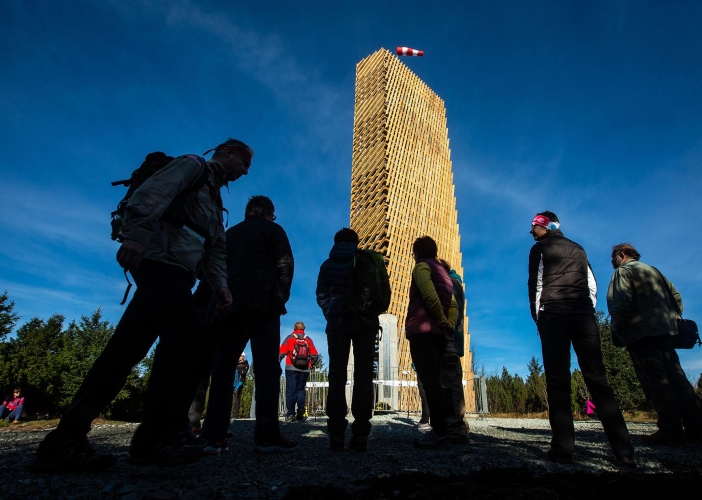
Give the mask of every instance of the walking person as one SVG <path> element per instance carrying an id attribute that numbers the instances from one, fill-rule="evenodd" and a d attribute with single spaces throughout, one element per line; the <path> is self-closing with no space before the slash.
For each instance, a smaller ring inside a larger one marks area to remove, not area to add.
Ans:
<path id="1" fill-rule="evenodd" d="M 279 350 L 279 361 L 285 360 L 286 398 L 286 422 L 305 421 L 306 385 L 312 365 L 318 357 L 318 352 L 311 338 L 305 334 L 305 324 L 300 321 L 295 323 L 293 332 L 284 339 Z"/>
<path id="2" fill-rule="evenodd" d="M 256 422 L 254 430 L 254 451 L 261 453 L 293 452 L 299 445 L 280 433 L 278 418 L 278 397 L 281 372 L 277 355 L 280 338 L 280 317 L 287 312 L 285 305 L 289 299 L 294 269 L 293 254 L 284 228 L 274 222 L 276 218 L 274 205 L 268 196 L 257 195 L 250 198 L 246 206 L 244 220 L 226 231 L 227 284 L 232 293 L 232 306 L 216 313 L 206 329 L 206 337 L 215 337 L 214 364 L 211 357 L 200 364 L 205 371 L 212 365 L 212 373 L 206 419 L 203 426 L 202 435 L 208 441 L 203 451 L 207 454 L 218 454 L 228 449 L 226 437 L 230 422 L 233 393 L 232 389 L 240 355 L 250 340 L 253 362 L 256 368 L 255 386 L 256 396 Z"/>
<path id="3" fill-rule="evenodd" d="M 351 410 L 355 421 L 351 424 L 352 436 L 348 445 L 352 451 L 366 452 L 374 401 L 373 378 L 375 343 L 379 328 L 379 314 L 385 311 L 389 302 L 389 282 L 386 272 L 378 274 L 387 291 L 387 297 L 378 298 L 378 304 L 371 300 L 366 300 L 367 310 L 353 306 L 364 289 L 365 279 L 355 273 L 355 268 L 371 269 L 366 264 L 368 255 L 362 255 L 358 247 L 358 234 L 350 228 L 343 228 L 334 235 L 334 243 L 329 253 L 329 258 L 321 265 L 317 281 L 316 298 L 327 322 L 326 328 L 329 359 L 329 391 L 327 403 L 328 427 L 331 451 L 345 451 L 345 434 L 348 423 L 346 417 L 348 412 L 345 391 L 347 380 L 347 367 L 351 348 L 353 344 L 354 367 L 353 374 L 354 382 Z M 375 284 L 376 272 L 373 268 L 370 274 Z"/>
<path id="4" fill-rule="evenodd" d="M 669 280 L 656 269 L 640 261 L 640 253 L 627 242 L 612 247 L 612 264 L 615 270 L 611 279 L 607 295 L 608 308 L 611 319 L 613 343 L 618 346 L 626 347 L 646 397 L 658 415 L 658 430 L 653 434 L 640 436 L 644 443 L 654 445 L 681 445 L 687 442 L 702 444 L 702 405 L 680 364 L 678 355 L 672 344 L 672 337 L 678 334 L 677 322 L 683 310 L 683 302 L 680 294 Z"/>
<path id="5" fill-rule="evenodd" d="M 431 431 L 415 439 L 414 446 L 421 449 L 444 447 L 450 444 L 447 432 L 447 411 L 441 381 L 441 365 L 448 340 L 454 338 L 456 321 L 458 312 L 456 299 L 453 294 L 453 284 L 450 277 L 437 258 L 438 249 L 435 241 L 430 236 L 424 236 L 415 240 L 412 249 L 416 264 L 412 273 L 412 280 L 409 293 L 409 302 L 405 326 L 406 335 L 409 342 L 411 355 L 419 378 L 423 385 L 430 414 Z"/>
<path id="6" fill-rule="evenodd" d="M 597 286 L 584 248 L 563 236 L 558 218 L 553 212 L 545 211 L 533 217 L 530 233 L 535 241 L 530 251 L 528 289 L 532 317 L 536 324 L 541 340 L 544 369 L 547 383 L 549 418 L 552 430 L 551 446 L 546 455 L 547 460 L 562 463 L 571 463 L 575 441 L 573 418 L 571 411 L 570 351 L 572 345 L 589 392 L 598 410 L 598 414 L 618 464 L 625 467 L 635 467 L 633 449 L 625 422 L 606 377 L 595 313 Z"/>
<path id="7" fill-rule="evenodd" d="M 158 337 L 142 421 L 133 436 L 128 459 L 135 465 L 151 464 L 169 466 L 191 462 L 201 456 L 201 449 L 186 446 L 183 434 L 188 425 L 187 413 L 197 384 L 191 337 L 201 330 L 191 290 L 200 271 L 210 283 L 221 306 L 228 307 L 232 301 L 226 279 L 226 254 L 220 188 L 248 173 L 254 151 L 241 141 L 230 139 L 216 147 L 210 162 L 190 154 L 176 158 L 145 181 L 131 196 L 124 212 L 123 242 L 117 254 L 118 264 L 133 274 L 137 288 L 112 337 L 86 376 L 55 430 L 49 433 L 40 444 L 33 465 L 42 470 L 101 471 L 115 464 L 116 456 L 97 454 L 86 439 L 92 422 L 114 398 L 123 386 L 133 367 L 143 359 Z M 197 190 L 189 189 L 201 179 L 205 181 Z"/>

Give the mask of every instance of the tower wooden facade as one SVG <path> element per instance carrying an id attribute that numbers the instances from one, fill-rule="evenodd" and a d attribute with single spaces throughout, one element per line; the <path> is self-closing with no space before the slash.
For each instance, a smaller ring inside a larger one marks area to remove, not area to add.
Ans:
<path id="1" fill-rule="evenodd" d="M 386 255 L 392 290 L 392 298 L 389 312 L 398 318 L 399 351 L 397 373 L 397 381 L 414 381 L 416 376 L 411 367 L 411 358 L 404 330 L 413 266 L 412 245 L 417 236 L 430 235 L 437 243 L 440 255 L 463 277 L 462 259 L 445 106 L 441 98 L 395 56 L 383 48 L 357 63 L 356 75 L 351 200 L 351 226 L 360 236 L 360 247 L 373 249 Z M 466 333 L 465 353 L 462 359 L 468 411 L 474 411 L 473 384 L 471 366 L 470 340 L 467 316 L 463 322 Z M 417 410 L 416 388 L 400 390 L 399 409 Z"/>

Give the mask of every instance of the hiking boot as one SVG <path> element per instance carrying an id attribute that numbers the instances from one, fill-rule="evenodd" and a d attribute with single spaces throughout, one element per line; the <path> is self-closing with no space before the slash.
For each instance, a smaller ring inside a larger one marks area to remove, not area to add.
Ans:
<path id="1" fill-rule="evenodd" d="M 72 472 L 103 472 L 116 464 L 117 458 L 113 455 L 98 454 L 88 443 L 87 437 L 77 438 L 53 438 L 45 439 L 40 443 L 33 461 L 30 466 L 34 470 L 42 472 L 57 472 L 61 471 Z"/>
<path id="2" fill-rule="evenodd" d="M 416 428 L 420 431 L 430 431 L 432 428 L 429 422 L 422 422 L 420 421 L 416 426 Z"/>
<path id="3" fill-rule="evenodd" d="M 285 422 L 289 423 L 293 423 L 297 421 L 296 416 L 294 415 L 289 415 L 285 417 Z"/>
<path id="4" fill-rule="evenodd" d="M 702 431 L 700 432 L 692 432 L 686 431 L 686 438 L 688 443 L 690 444 L 694 444 L 698 445 L 702 444 Z"/>
<path id="5" fill-rule="evenodd" d="M 548 461 L 561 464 L 572 464 L 572 455 L 564 455 L 558 454 L 552 450 L 550 448 L 546 453 L 545 457 Z"/>
<path id="6" fill-rule="evenodd" d="M 203 450 L 203 454 L 208 455 L 217 455 L 221 453 L 226 452 L 229 450 L 227 441 L 224 439 L 212 439 L 207 441 L 205 446 Z"/>
<path id="7" fill-rule="evenodd" d="M 645 444 L 657 446 L 680 446 L 685 444 L 686 440 L 683 434 L 679 435 L 660 429 L 659 430 L 649 435 L 640 435 L 641 441 Z"/>
<path id="8" fill-rule="evenodd" d="M 286 453 L 295 451 L 299 447 L 298 443 L 281 434 L 279 434 L 275 439 L 255 444 L 254 448 L 254 452 L 271 454 L 276 453 Z"/>
<path id="9" fill-rule="evenodd" d="M 615 457 L 615 463 L 621 467 L 628 468 L 636 468 L 637 466 L 632 456 L 626 456 L 624 457 Z"/>
<path id="10" fill-rule="evenodd" d="M 457 436 L 451 437 L 450 435 L 449 440 L 449 442 L 453 445 L 466 445 L 470 444 L 470 438 L 467 436 Z"/>
<path id="11" fill-rule="evenodd" d="M 427 433 L 420 437 L 414 439 L 413 444 L 416 448 L 425 449 L 430 449 L 443 448 L 448 447 L 450 443 L 447 435 L 441 437 L 437 435 L 432 431 Z"/>
<path id="12" fill-rule="evenodd" d="M 180 438 L 176 437 L 175 439 L 169 439 L 158 442 L 156 445 L 149 447 L 132 444 L 129 454 L 128 462 L 133 465 L 154 465 L 162 467 L 168 467 L 188 464 L 196 461 L 203 456 L 203 450 L 201 446 L 191 447 L 186 447 Z"/>
<path id="13" fill-rule="evenodd" d="M 342 431 L 342 433 L 329 433 L 330 439 L 330 447 L 331 451 L 338 452 L 343 452 L 345 448 L 345 435 Z"/>
<path id="14" fill-rule="evenodd" d="M 350 450 L 361 452 L 367 452 L 367 445 L 368 437 L 366 436 L 353 434 L 350 440 L 349 445 Z"/>

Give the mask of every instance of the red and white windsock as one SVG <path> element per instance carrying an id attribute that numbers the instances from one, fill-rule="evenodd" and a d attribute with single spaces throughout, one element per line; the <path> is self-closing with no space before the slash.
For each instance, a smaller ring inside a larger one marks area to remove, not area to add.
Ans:
<path id="1" fill-rule="evenodd" d="M 402 47 L 398 46 L 397 49 L 397 55 L 400 56 L 423 56 L 425 51 L 413 49 L 408 47 Z"/>

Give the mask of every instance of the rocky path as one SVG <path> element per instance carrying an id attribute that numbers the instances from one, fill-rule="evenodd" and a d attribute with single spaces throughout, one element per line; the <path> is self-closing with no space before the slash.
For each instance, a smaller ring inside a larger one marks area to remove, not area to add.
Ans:
<path id="1" fill-rule="evenodd" d="M 471 421 L 471 444 L 438 451 L 419 451 L 412 447 L 416 419 L 397 414 L 374 417 L 368 453 L 330 453 L 323 420 L 281 425 L 284 433 L 300 442 L 298 453 L 268 456 L 253 453 L 253 420 L 238 420 L 233 423 L 230 451 L 219 456 L 206 457 L 191 465 L 169 469 L 131 466 L 124 460 L 135 424 L 96 425 L 89 438 L 98 451 L 121 455 L 120 461 L 112 472 L 96 475 L 32 473 L 27 467 L 39 442 L 48 431 L 24 431 L 20 428 L 5 428 L 0 431 L 0 498 L 35 498 L 147 500 L 233 498 L 295 498 L 337 500 L 350 498 L 620 498 L 639 493 L 644 499 L 659 491 L 658 498 L 675 489 L 694 487 L 698 493 L 702 484 L 702 445 L 676 447 L 645 447 L 636 436 L 655 431 L 652 424 L 629 424 L 636 449 L 639 468 L 634 471 L 623 471 L 614 465 L 599 422 L 576 422 L 577 447 L 573 465 L 557 465 L 542 459 L 550 438 L 549 421 L 532 419 L 488 419 Z"/>

